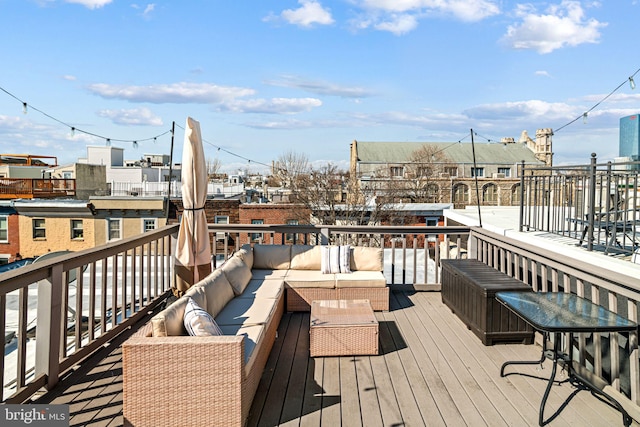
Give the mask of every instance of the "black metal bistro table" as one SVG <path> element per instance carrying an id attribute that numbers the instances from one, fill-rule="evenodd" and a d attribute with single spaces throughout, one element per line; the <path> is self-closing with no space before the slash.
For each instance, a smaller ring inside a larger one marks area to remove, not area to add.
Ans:
<path id="1" fill-rule="evenodd" d="M 546 335 L 553 335 L 553 351 L 550 356 L 553 362 L 552 371 L 539 410 L 539 425 L 543 426 L 549 423 L 554 417 L 544 420 L 544 413 L 545 405 L 555 378 L 558 362 L 563 363 L 567 368 L 569 378 L 585 386 L 593 392 L 605 398 L 622 413 L 624 426 L 629 426 L 632 420 L 621 404 L 573 369 L 572 358 L 560 353 L 561 334 L 568 333 L 630 332 L 637 329 L 637 324 L 617 314 L 574 294 L 553 292 L 531 292 L 505 291 L 496 293 L 497 300 L 545 335 L 541 359 L 536 361 L 506 361 L 502 366 L 500 376 L 504 376 L 505 367 L 512 364 L 540 364 L 547 358 Z"/>

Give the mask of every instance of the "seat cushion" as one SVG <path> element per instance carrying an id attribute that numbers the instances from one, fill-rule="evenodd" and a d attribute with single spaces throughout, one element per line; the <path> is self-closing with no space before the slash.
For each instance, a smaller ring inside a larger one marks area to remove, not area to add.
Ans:
<path id="1" fill-rule="evenodd" d="M 321 246 L 313 245 L 293 245 L 291 249 L 291 262 L 290 269 L 295 270 L 320 270 L 321 266 Z"/>
<path id="2" fill-rule="evenodd" d="M 382 287 L 386 287 L 386 280 L 383 274 L 378 271 L 354 271 L 351 273 L 340 273 L 336 274 L 336 288 L 353 288 Z"/>
<path id="3" fill-rule="evenodd" d="M 265 327 L 264 325 L 253 325 L 249 326 L 235 325 L 226 325 L 220 327 L 224 335 L 237 336 L 244 336 L 245 338 L 244 346 L 245 354 L 245 365 L 249 364 L 254 351 L 262 338 Z"/>
<path id="4" fill-rule="evenodd" d="M 215 319 L 219 326 L 228 325 L 259 325 L 268 323 L 275 310 L 277 299 L 267 298 L 235 298 L 228 303 Z"/>
<path id="5" fill-rule="evenodd" d="M 319 271 L 307 270 L 289 270 L 284 280 L 286 285 L 292 288 L 335 288 L 335 274 L 324 274 Z"/>
<path id="6" fill-rule="evenodd" d="M 151 319 L 152 327 L 152 335 L 155 337 L 178 336 L 185 336 L 187 333 L 183 322 L 185 310 L 189 297 L 185 295 L 179 298 L 166 308 L 157 314 Z"/>
<path id="7" fill-rule="evenodd" d="M 267 279 L 269 280 L 252 279 L 247 286 L 242 294 L 237 297 L 240 298 L 279 298 L 283 291 L 284 287 L 284 280 Z"/>
<path id="8" fill-rule="evenodd" d="M 274 279 L 281 280 L 285 278 L 289 270 L 282 270 L 260 269 L 252 269 L 252 279 L 265 280 L 270 279 Z"/>
<path id="9" fill-rule="evenodd" d="M 244 290 L 252 276 L 251 268 L 238 256 L 232 256 L 222 265 L 221 269 L 224 273 L 232 287 L 235 295 L 240 295 Z"/>
<path id="10" fill-rule="evenodd" d="M 253 246 L 253 269 L 287 270 L 290 266 L 291 250 L 291 245 L 268 245 L 258 244 Z"/>

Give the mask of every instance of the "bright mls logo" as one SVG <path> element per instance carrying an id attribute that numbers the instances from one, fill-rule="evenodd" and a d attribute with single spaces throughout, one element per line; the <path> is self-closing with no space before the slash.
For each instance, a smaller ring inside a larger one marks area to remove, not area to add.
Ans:
<path id="1" fill-rule="evenodd" d="M 2 406 L 2 414 L 0 417 L 0 421 L 4 421 L 0 425 L 8 427 L 29 425 L 30 426 L 65 427 L 69 427 L 69 409 L 68 405 L 48 405 L 40 404 L 28 405 L 8 404 Z"/>

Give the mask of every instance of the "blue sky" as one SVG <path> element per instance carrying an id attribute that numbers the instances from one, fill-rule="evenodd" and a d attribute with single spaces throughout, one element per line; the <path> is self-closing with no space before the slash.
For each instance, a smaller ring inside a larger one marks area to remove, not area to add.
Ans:
<path id="1" fill-rule="evenodd" d="M 55 155 L 63 165 L 86 155 L 86 146 L 107 144 L 125 148 L 126 159 L 136 159 L 147 153 L 169 153 L 171 122 L 177 122 L 174 159 L 179 162 L 187 115 L 200 121 L 207 157 L 220 159 L 226 172 L 244 168 L 256 173 L 288 151 L 304 153 L 316 164 L 331 162 L 346 168 L 351 141 L 396 141 L 469 142 L 470 129 L 476 131 L 476 142 L 498 141 L 504 136 L 518 139 L 523 129 L 533 136 L 538 128 L 559 129 L 596 105 L 621 84 L 617 90 L 582 119 L 559 130 L 553 137 L 555 163 L 586 163 L 593 151 L 602 159 L 617 157 L 619 118 L 640 111 L 640 86 L 633 91 L 626 80 L 639 70 L 640 0 L 591 1 L 423 0 L 201 0 L 142 3 L 114 0 L 0 0 L 0 43 L 2 47 L 0 81 L 0 152 Z M 22 102 L 29 104 L 24 115 Z"/>

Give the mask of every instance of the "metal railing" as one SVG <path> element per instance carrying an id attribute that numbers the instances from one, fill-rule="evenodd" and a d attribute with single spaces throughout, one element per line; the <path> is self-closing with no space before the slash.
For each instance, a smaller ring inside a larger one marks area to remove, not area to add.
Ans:
<path id="1" fill-rule="evenodd" d="M 534 291 L 543 292 L 548 291 L 574 293 L 637 323 L 639 317 L 640 297 L 640 286 L 637 277 L 633 277 L 554 252 L 542 249 L 537 246 L 526 243 L 478 228 L 472 228 L 469 253 L 479 260 L 531 286 Z M 562 349 L 575 363 L 583 371 L 606 382 L 607 391 L 620 399 L 627 400 L 636 405 L 640 405 L 640 380 L 638 342 L 638 332 L 633 332 L 627 336 L 618 333 L 604 334 L 568 334 L 564 337 Z"/>
<path id="2" fill-rule="evenodd" d="M 11 306 L 17 310 L 15 379 L 7 378 L 6 350 L 2 365 L 4 389 L 3 402 L 23 402 L 44 387 L 53 387 L 63 373 L 133 323 L 168 296 L 172 278 L 172 243 L 179 226 L 170 226 L 135 237 L 0 274 L 0 312 L 5 313 Z M 639 318 L 640 292 L 636 278 L 589 264 L 507 237 L 474 227 L 315 226 L 309 225 L 208 224 L 215 263 L 221 262 L 246 243 L 281 244 L 351 244 L 384 248 L 384 274 L 391 289 L 440 290 L 440 259 L 467 257 L 477 259 L 529 285 L 536 291 L 555 291 L 575 293 L 635 321 Z M 621 334 L 578 334 L 564 338 L 564 349 L 582 369 L 605 381 L 607 387 L 631 404 L 639 405 L 640 379 L 636 332 L 627 335 Z M 30 340 L 30 297 L 37 285 L 37 315 L 35 340 Z M 7 332 L 6 316 L 0 316 L 0 331 Z M 35 361 L 29 369 L 29 351 L 35 354 Z M 102 272 L 112 270 L 111 276 Z"/>
<path id="3" fill-rule="evenodd" d="M 575 239 L 578 245 L 585 245 L 588 251 L 601 250 L 608 254 L 631 255 L 640 245 L 640 162 L 610 163 L 598 164 L 594 153 L 590 164 L 577 166 L 545 167 L 530 167 L 522 166 L 524 171 L 521 175 L 521 206 L 520 231 L 544 231 Z"/>
<path id="4" fill-rule="evenodd" d="M 0 362 L 0 401 L 7 403 L 23 402 L 44 387 L 49 389 L 55 385 L 62 374 L 134 323 L 158 303 L 170 288 L 173 268 L 171 238 L 177 233 L 178 225 L 172 225 L 134 237 L 79 252 L 61 255 L 0 274 L 0 331 L 5 335 L 5 350 Z"/>
<path id="5" fill-rule="evenodd" d="M 38 197 L 42 198 L 55 197 L 60 197 L 64 196 L 71 197 L 75 196 L 76 188 L 76 179 L 42 179 L 20 178 L 0 178 L 0 198 L 6 199 L 23 198 L 33 198 Z"/>

